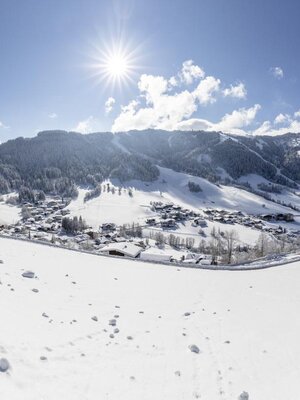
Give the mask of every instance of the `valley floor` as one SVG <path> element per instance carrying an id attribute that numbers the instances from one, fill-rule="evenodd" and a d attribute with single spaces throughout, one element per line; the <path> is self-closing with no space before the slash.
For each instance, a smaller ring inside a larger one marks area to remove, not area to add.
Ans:
<path id="1" fill-rule="evenodd" d="M 300 370 L 300 322 L 299 318 L 300 298 L 300 263 L 256 271 L 213 271 L 178 268 L 89 255 L 30 243 L 0 238 L 0 282 L 0 311 L 1 331 L 0 358 L 6 358 L 11 366 L 8 372 L 0 372 L 0 394 L 2 399 L 17 400 L 91 400 L 106 399 L 117 400 L 236 399 L 244 391 L 249 392 L 249 400 L 278 400 L 294 398 L 298 390 Z M 36 277 L 32 279 L 21 276 L 27 270 L 35 271 Z M 191 352 L 189 346 L 195 344 L 201 350 L 198 354 Z"/>

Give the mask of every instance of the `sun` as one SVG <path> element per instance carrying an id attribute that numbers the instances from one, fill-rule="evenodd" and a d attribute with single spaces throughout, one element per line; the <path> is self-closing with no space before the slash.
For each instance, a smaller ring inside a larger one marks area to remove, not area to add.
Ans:
<path id="1" fill-rule="evenodd" d="M 96 83 L 109 87 L 115 86 L 116 85 L 120 87 L 132 83 L 138 68 L 137 59 L 137 48 L 132 49 L 129 45 L 125 46 L 123 42 L 114 43 L 109 46 L 107 42 L 103 48 L 95 47 L 93 56 L 94 62 L 89 65 L 93 72 L 91 77 L 95 79 Z"/>
<path id="2" fill-rule="evenodd" d="M 107 74 L 111 76 L 113 78 L 121 78 L 127 76 L 125 75 L 129 73 L 130 66 L 127 59 L 124 56 L 117 54 L 110 56 L 107 60 L 106 66 Z"/>
<path id="3" fill-rule="evenodd" d="M 106 81 L 107 79 L 109 83 L 121 85 L 123 83 L 128 82 L 131 78 L 135 68 L 134 60 L 131 53 L 125 48 L 120 46 L 112 46 L 112 48 L 102 54 L 102 61 L 99 65 L 99 73 Z"/>

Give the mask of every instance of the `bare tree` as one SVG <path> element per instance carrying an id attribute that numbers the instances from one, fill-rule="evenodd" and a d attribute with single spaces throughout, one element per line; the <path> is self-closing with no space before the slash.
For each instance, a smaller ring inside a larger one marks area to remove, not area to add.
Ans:
<path id="1" fill-rule="evenodd" d="M 257 255 L 260 257 L 264 257 L 267 253 L 268 255 L 269 243 L 269 238 L 267 234 L 263 232 L 259 235 L 257 242 L 256 243 L 257 251 Z"/>
<path id="2" fill-rule="evenodd" d="M 210 250 L 212 257 L 212 264 L 217 264 L 219 256 L 221 255 L 222 249 L 222 238 L 220 232 L 221 231 L 216 231 L 215 227 L 213 227 L 211 233 L 211 238 L 209 244 Z"/>
<path id="3" fill-rule="evenodd" d="M 227 257 L 226 262 L 231 265 L 233 253 L 235 244 L 238 240 L 238 235 L 236 231 L 232 229 L 233 230 L 227 231 L 225 232 L 223 238 L 224 238 L 226 255 Z"/>

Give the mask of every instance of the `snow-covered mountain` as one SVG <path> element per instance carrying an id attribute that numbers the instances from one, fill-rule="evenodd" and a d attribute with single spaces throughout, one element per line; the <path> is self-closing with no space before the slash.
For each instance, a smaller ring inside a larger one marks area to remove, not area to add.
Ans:
<path id="1" fill-rule="evenodd" d="M 122 260 L 96 256 L 25 242 L 1 238 L 0 297 L 1 344 L 0 349 L 0 398 L 14 400 L 84 400 L 108 399 L 115 400 L 238 399 L 242 392 L 247 392 L 252 400 L 280 400 L 294 397 L 298 390 L 300 353 L 299 341 L 300 327 L 298 315 L 300 304 L 299 290 L 300 268 L 299 263 L 257 271 L 210 271 L 149 264 L 138 261 Z M 28 270 L 34 273 L 34 279 L 22 276 Z"/>
<path id="2" fill-rule="evenodd" d="M 107 178 L 117 178 L 124 182 L 133 179 L 152 182 L 159 177 L 158 166 L 204 178 L 214 183 L 236 184 L 241 177 L 253 174 L 263 177 L 274 185 L 283 185 L 295 190 L 300 179 L 299 134 L 289 134 L 278 137 L 256 137 L 232 136 L 217 132 L 172 132 L 149 130 L 115 134 L 109 133 L 98 133 L 83 135 L 72 132 L 56 131 L 42 132 L 30 139 L 19 138 L 0 145 L 0 191 L 4 193 L 26 186 L 47 192 L 54 192 L 66 195 L 74 195 L 74 184 L 95 185 Z M 268 192 L 268 188 L 263 187 L 262 191 Z"/>

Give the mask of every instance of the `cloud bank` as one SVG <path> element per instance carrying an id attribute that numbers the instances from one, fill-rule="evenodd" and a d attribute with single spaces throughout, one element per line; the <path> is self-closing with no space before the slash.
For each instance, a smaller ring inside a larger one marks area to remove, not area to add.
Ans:
<path id="1" fill-rule="evenodd" d="M 218 101 L 244 101 L 247 96 L 247 90 L 244 82 L 236 82 L 226 87 L 218 77 L 206 74 L 202 67 L 196 65 L 191 59 L 183 62 L 181 69 L 176 75 L 169 77 L 145 74 L 141 75 L 137 86 L 139 94 L 126 105 L 122 106 L 119 114 L 115 119 L 112 125 L 112 132 L 122 132 L 132 130 L 157 129 L 172 130 L 194 130 L 221 131 L 227 133 L 242 135 L 278 135 L 290 132 L 300 132 L 300 109 L 291 115 L 281 113 L 277 115 L 273 121 L 265 121 L 259 124 L 256 119 L 262 107 L 259 103 L 254 104 L 247 107 L 241 106 L 226 114 L 217 121 L 211 121 L 198 116 L 204 108 L 210 107 Z M 284 75 L 283 68 L 274 66 L 270 71 L 276 79 L 282 79 Z"/>
<path id="2" fill-rule="evenodd" d="M 245 84 L 241 82 L 227 87 L 223 87 L 221 80 L 211 75 L 206 75 L 202 67 L 195 65 L 191 59 L 183 62 L 181 70 L 174 76 L 168 78 L 146 74 L 141 75 L 138 84 L 139 96 L 132 100 L 126 105 L 121 107 L 121 112 L 113 122 L 112 131 L 116 132 L 121 131 L 150 129 L 181 130 L 221 130 L 232 133 L 245 133 L 242 128 L 247 127 L 254 121 L 255 117 L 261 106 L 256 104 L 249 108 L 243 107 L 223 116 L 220 121 L 214 122 L 199 118 L 191 118 L 199 109 L 210 106 L 222 98 L 235 98 L 241 100 L 246 98 L 247 92 Z"/>

